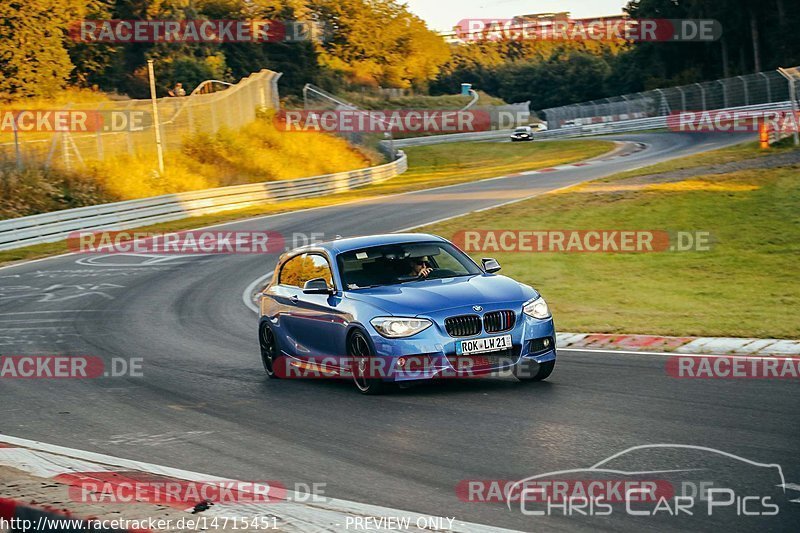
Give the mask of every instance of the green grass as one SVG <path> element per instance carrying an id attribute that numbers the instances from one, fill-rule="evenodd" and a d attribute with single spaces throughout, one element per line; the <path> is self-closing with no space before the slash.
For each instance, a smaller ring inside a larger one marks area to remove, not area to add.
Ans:
<path id="1" fill-rule="evenodd" d="M 445 144 L 405 148 L 410 164 L 408 172 L 399 178 L 378 187 L 379 192 L 399 192 L 406 187 L 413 185 L 415 189 L 477 180 L 580 161 L 601 155 L 613 149 L 615 145 L 606 141 L 583 140 L 540 143 L 506 143 L 480 142 Z"/>
<path id="2" fill-rule="evenodd" d="M 495 256 L 503 266 L 503 273 L 540 289 L 553 309 L 558 329 L 565 331 L 613 333 L 644 333 L 668 335 L 800 338 L 800 188 L 800 164 L 792 167 L 741 171 L 723 175 L 696 176 L 691 179 L 700 186 L 689 190 L 676 183 L 672 191 L 638 190 L 599 191 L 578 187 L 556 194 L 460 218 L 417 230 L 449 237 L 464 229 L 504 229 L 519 230 L 626 229 L 711 232 L 713 244 L 711 251 L 645 253 L 639 254 L 589 253 L 476 253 L 474 257 Z M 745 145 L 666 164 L 673 169 L 756 156 L 752 146 Z M 637 175 L 648 174 L 652 171 L 638 170 Z"/>
<path id="3" fill-rule="evenodd" d="M 612 149 L 614 144 L 602 141 L 564 141 L 543 143 L 505 144 L 477 142 L 414 147 L 406 149 L 409 159 L 409 170 L 400 176 L 382 183 L 360 188 L 352 191 L 324 197 L 287 201 L 217 214 L 195 217 L 139 228 L 144 231 L 163 232 L 185 230 L 264 215 L 330 205 L 382 195 L 393 194 L 470 181 L 512 173 L 574 162 L 600 155 Z M 0 252 L 0 264 L 43 257 L 68 252 L 66 242 L 42 244 Z"/>

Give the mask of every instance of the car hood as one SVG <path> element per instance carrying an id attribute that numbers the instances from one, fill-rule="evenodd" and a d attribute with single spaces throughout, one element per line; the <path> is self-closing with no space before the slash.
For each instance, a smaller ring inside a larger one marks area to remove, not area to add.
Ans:
<path id="1" fill-rule="evenodd" d="M 495 275 L 475 275 L 477 276 L 417 281 L 401 284 L 346 292 L 347 298 L 369 304 L 393 315 L 414 316 L 452 308 L 476 305 L 490 306 L 526 301 L 539 295 L 534 289 L 507 277 Z"/>

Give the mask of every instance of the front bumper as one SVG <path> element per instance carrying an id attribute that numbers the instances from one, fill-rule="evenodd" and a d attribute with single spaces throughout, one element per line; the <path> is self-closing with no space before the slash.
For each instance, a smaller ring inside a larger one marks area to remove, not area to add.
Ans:
<path id="1" fill-rule="evenodd" d="M 403 339 L 386 339 L 371 328 L 369 332 L 376 356 L 383 359 L 381 366 L 386 370 L 386 381 L 400 382 L 431 379 L 472 377 L 500 372 L 531 361 L 539 363 L 555 360 L 557 354 L 555 346 L 556 335 L 553 319 L 537 320 L 518 311 L 514 328 L 509 331 L 490 333 L 483 332 L 471 337 L 451 337 L 445 329 L 443 317 L 419 316 L 434 321 L 433 325 L 417 335 Z M 463 340 L 497 336 L 512 335 L 512 348 L 496 358 L 490 353 L 461 356 L 456 354 L 456 344 Z M 488 364 L 483 364 L 483 356 L 490 356 Z"/>

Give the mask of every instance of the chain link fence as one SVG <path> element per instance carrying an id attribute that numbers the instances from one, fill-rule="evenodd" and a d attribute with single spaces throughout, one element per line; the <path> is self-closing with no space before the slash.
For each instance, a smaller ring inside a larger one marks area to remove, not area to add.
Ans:
<path id="1" fill-rule="evenodd" d="M 73 127 L 66 131 L 53 132 L 35 131 L 17 131 L 21 127 L 14 122 L 14 132 L 5 127 L 0 135 L 0 163 L 16 164 L 18 168 L 38 167 L 78 168 L 90 160 L 103 160 L 120 156 L 143 157 L 155 157 L 156 149 L 152 100 L 122 100 L 69 106 L 61 109 L 74 117 L 82 111 L 88 118 L 88 131 L 76 131 Z M 202 90 L 186 97 L 169 97 L 157 99 L 160 135 L 164 150 L 180 149 L 185 137 L 200 133 L 215 134 L 222 128 L 237 129 L 255 120 L 259 109 L 278 109 L 279 103 L 278 80 L 282 74 L 264 69 L 220 91 L 202 94 Z M 26 110 L 16 109 L 14 114 Z"/>
<path id="2" fill-rule="evenodd" d="M 349 131 L 337 131 L 336 134 L 346 139 L 349 143 L 379 151 L 390 160 L 395 157 L 395 142 L 411 137 L 421 137 L 438 134 L 430 132 L 420 131 L 411 132 L 398 130 L 397 125 L 385 120 L 379 120 L 386 132 L 380 134 Z M 514 128 L 516 125 L 529 124 L 531 116 L 529 106 L 529 101 L 515 104 L 459 107 L 450 109 L 480 113 L 485 119 L 481 126 L 487 130 Z M 306 84 L 303 90 L 303 102 L 305 111 L 354 111 L 369 115 L 370 111 L 362 109 L 354 104 L 311 84 Z M 437 107 L 436 111 L 446 110 Z M 420 108 L 412 111 L 422 111 Z"/>
<path id="3" fill-rule="evenodd" d="M 369 133 L 353 131 L 336 131 L 337 135 L 347 140 L 349 144 L 359 146 L 370 151 L 376 151 L 391 162 L 397 156 L 393 144 L 394 139 L 391 130 L 391 126 L 388 122 L 381 120 L 382 128 L 386 129 L 386 133 Z M 303 89 L 303 106 L 305 111 L 361 111 L 368 113 L 355 105 L 312 84 L 306 84 Z"/>
<path id="4" fill-rule="evenodd" d="M 789 108 L 791 100 L 797 99 L 797 86 L 791 94 L 793 84 L 779 71 L 769 71 L 706 82 L 668 88 L 658 89 L 543 110 L 547 119 L 549 129 L 557 129 L 567 126 L 577 126 L 669 115 L 673 113 L 688 111 L 704 111 L 772 103 L 785 103 Z M 797 71 L 797 68 L 788 70 Z"/>

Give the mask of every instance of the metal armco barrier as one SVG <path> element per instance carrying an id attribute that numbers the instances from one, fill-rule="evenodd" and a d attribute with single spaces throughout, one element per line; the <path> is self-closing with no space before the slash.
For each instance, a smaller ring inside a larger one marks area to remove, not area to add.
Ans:
<path id="1" fill-rule="evenodd" d="M 402 174 L 408 169 L 407 156 L 399 151 L 399 157 L 393 162 L 374 167 L 308 178 L 224 187 L 79 208 L 0 221 L 0 250 L 8 250 L 36 244 L 54 242 L 66 239 L 71 232 L 82 231 L 124 230 L 172 220 L 245 208 L 250 206 L 299 198 L 307 198 L 347 191 L 365 185 L 380 182 Z"/>

